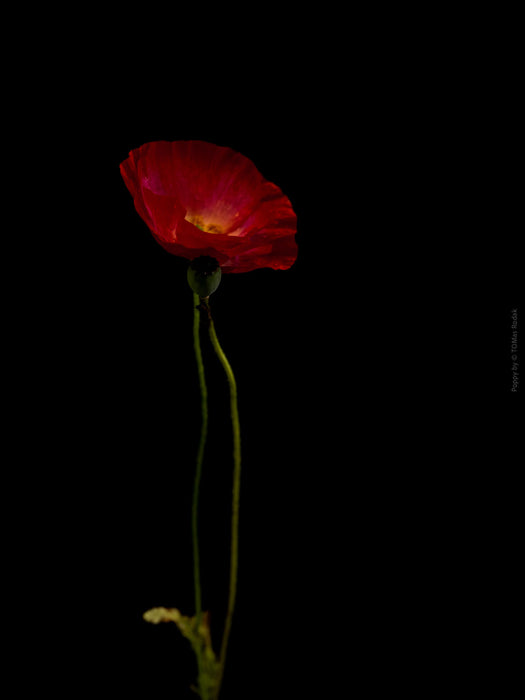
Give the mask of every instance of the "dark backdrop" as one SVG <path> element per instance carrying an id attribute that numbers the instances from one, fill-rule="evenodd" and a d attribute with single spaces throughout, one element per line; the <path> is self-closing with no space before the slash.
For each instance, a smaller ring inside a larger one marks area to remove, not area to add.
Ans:
<path id="1" fill-rule="evenodd" d="M 428 33 L 412 52 L 385 29 L 383 44 L 372 25 L 365 42 L 358 29 L 331 42 L 326 30 L 275 29 L 266 36 L 264 52 L 246 40 L 238 51 L 200 50 L 198 59 L 185 47 L 144 48 L 139 30 L 117 33 L 118 59 L 76 63 L 75 81 L 58 80 L 56 102 L 47 88 L 27 146 L 37 159 L 44 195 L 38 210 L 54 236 L 31 229 L 32 254 L 18 281 L 22 289 L 35 265 L 43 282 L 30 299 L 34 322 L 27 351 L 33 371 L 33 415 L 42 416 L 30 434 L 53 467 L 31 472 L 32 556 L 21 602 L 44 598 L 41 624 L 44 675 L 50 682 L 124 697 L 131 692 L 150 698 L 189 697 L 195 671 L 191 650 L 172 625 L 148 626 L 140 617 L 148 607 L 162 605 L 193 613 L 190 512 L 193 472 L 200 422 L 198 387 L 192 344 L 192 296 L 185 279 L 186 263 L 159 247 L 136 212 L 118 170 L 130 150 L 150 140 L 202 139 L 239 150 L 290 197 L 298 218 L 299 257 L 292 269 L 225 276 L 212 301 L 217 331 L 238 381 L 243 455 L 239 589 L 223 698 L 334 696 L 358 688 L 388 688 L 430 697 L 459 669 L 474 677 L 488 673 L 473 649 L 492 649 L 506 610 L 500 587 L 512 590 L 515 466 L 510 456 L 516 441 L 517 396 L 511 390 L 510 314 L 518 306 L 517 191 L 512 172 L 516 110 L 512 85 L 490 71 L 490 57 L 462 73 L 461 41 L 454 45 L 460 60 L 445 62 L 442 51 L 424 51 Z M 201 525 L 204 599 L 218 648 L 227 590 L 231 444 L 226 383 L 214 355 L 204 348 L 210 395 L 210 431 L 202 484 Z"/>

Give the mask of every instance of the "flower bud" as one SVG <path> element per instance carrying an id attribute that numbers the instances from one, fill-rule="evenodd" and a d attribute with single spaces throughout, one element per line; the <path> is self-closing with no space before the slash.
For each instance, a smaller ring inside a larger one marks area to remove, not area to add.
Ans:
<path id="1" fill-rule="evenodd" d="M 222 274 L 220 266 L 216 259 L 208 256 L 201 256 L 196 258 L 190 263 L 187 273 L 187 278 L 190 288 L 202 299 L 207 297 L 217 289 L 220 283 Z"/>

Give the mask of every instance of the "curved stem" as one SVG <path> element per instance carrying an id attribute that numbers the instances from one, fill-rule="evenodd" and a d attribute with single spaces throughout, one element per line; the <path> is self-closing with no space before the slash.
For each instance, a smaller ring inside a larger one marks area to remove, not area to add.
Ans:
<path id="1" fill-rule="evenodd" d="M 200 300 L 198 295 L 193 293 L 194 307 L 194 318 L 193 329 L 194 347 L 197 364 L 201 398 L 201 429 L 196 462 L 192 508 L 192 531 L 193 553 L 195 594 L 196 629 L 200 627 L 202 615 L 202 599 L 200 577 L 200 565 L 198 531 L 198 513 L 199 493 L 204 452 L 207 437 L 208 421 L 208 409 L 207 388 L 200 342 Z M 199 686 L 202 673 L 202 661 L 201 654 L 196 652 L 199 678 Z M 200 690 L 202 699 L 208 700 L 208 692 L 201 686 Z"/>
<path id="2" fill-rule="evenodd" d="M 233 434 L 233 460 L 234 464 L 233 477 L 232 510 L 231 539 L 229 595 L 227 610 L 219 661 L 220 665 L 219 678 L 216 695 L 218 698 L 224 672 L 228 643 L 234 611 L 237 587 L 238 558 L 240 485 L 241 467 L 241 456 L 240 431 L 237 398 L 237 385 L 232 369 L 219 343 L 209 306 L 205 300 L 205 306 L 208 311 L 210 340 L 221 364 L 225 370 L 230 390 L 230 406 Z"/>
<path id="3" fill-rule="evenodd" d="M 194 293 L 194 322 L 193 327 L 194 347 L 197 364 L 201 398 L 201 430 L 196 462 L 192 509 L 192 530 L 195 592 L 195 604 L 197 625 L 201 624 L 202 606 L 200 576 L 200 564 L 198 540 L 198 511 L 199 491 L 202 472 L 202 465 L 207 434 L 208 420 L 207 389 L 199 335 L 200 327 L 200 313 L 198 306 L 200 301 L 198 295 Z"/>

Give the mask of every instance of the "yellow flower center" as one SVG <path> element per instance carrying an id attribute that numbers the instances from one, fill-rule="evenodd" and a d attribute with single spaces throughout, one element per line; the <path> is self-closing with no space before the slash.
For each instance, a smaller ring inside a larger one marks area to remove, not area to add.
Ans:
<path id="1" fill-rule="evenodd" d="M 185 219 L 194 225 L 201 230 L 208 233 L 217 233 L 222 234 L 223 232 L 222 228 L 216 224 L 210 223 L 205 223 L 200 216 L 186 215 Z"/>

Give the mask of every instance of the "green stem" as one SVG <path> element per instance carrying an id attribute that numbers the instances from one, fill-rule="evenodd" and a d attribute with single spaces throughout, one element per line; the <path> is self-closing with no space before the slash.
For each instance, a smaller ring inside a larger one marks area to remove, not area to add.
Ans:
<path id="1" fill-rule="evenodd" d="M 218 685 L 215 698 L 218 698 L 223 677 L 227 650 L 236 599 L 238 563 L 239 525 L 240 480 L 241 472 L 241 456 L 240 433 L 237 399 L 237 385 L 232 369 L 218 341 L 210 309 L 207 300 L 203 300 L 208 313 L 210 340 L 227 377 L 230 393 L 230 406 L 233 434 L 233 460 L 234 464 L 233 477 L 232 510 L 231 537 L 230 572 L 229 594 L 227 610 L 219 661 L 220 665 Z"/>
<path id="2" fill-rule="evenodd" d="M 199 493 L 204 452 L 207 437 L 208 421 L 208 408 L 207 389 L 200 342 L 200 300 L 198 295 L 193 293 L 194 317 L 193 329 L 194 347 L 197 364 L 201 398 L 201 429 L 196 462 L 192 509 L 192 530 L 193 552 L 195 596 L 196 624 L 197 630 L 200 626 L 202 615 L 202 599 L 200 577 L 200 564 L 198 534 L 198 511 Z M 202 661 L 201 654 L 197 652 L 197 660 L 199 680 L 202 676 Z M 200 687 L 202 700 L 208 700 L 207 689 Z"/>

